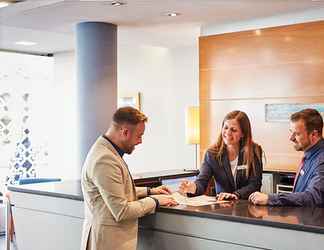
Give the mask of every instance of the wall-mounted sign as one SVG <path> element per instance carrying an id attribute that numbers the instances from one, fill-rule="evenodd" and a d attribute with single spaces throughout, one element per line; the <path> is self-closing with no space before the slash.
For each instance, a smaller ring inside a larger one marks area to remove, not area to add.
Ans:
<path id="1" fill-rule="evenodd" d="M 265 121 L 268 122 L 289 122 L 291 114 L 292 114 L 306 108 L 311 108 L 315 109 L 320 112 L 323 118 L 324 118 L 324 103 L 314 103 L 306 104 L 286 103 L 281 103 L 279 104 L 265 104 Z"/>

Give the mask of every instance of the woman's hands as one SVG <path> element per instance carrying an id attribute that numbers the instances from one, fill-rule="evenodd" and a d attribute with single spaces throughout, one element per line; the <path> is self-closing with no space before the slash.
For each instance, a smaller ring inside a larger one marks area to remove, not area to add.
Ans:
<path id="1" fill-rule="evenodd" d="M 196 189 L 197 189 L 195 182 L 193 182 L 185 180 L 186 181 L 182 181 L 179 186 L 179 191 L 182 193 L 189 193 L 193 194 L 196 193 Z"/>

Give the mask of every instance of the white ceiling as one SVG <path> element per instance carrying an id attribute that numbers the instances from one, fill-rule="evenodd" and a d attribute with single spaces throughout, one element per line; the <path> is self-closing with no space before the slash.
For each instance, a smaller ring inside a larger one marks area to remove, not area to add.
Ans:
<path id="1" fill-rule="evenodd" d="M 52 53 L 74 49 L 74 27 L 76 23 L 86 21 L 100 21 L 118 24 L 119 42 L 127 44 L 138 42 L 159 46 L 167 46 L 171 41 L 176 46 L 194 41 L 199 34 L 199 30 L 202 25 L 219 25 L 255 19 L 324 8 L 324 1 L 300 0 L 124 0 L 128 4 L 118 7 L 114 7 L 108 4 L 112 1 L 92 0 L 29 0 L 0 9 L 0 48 L 2 49 L 40 53 Z M 13 43 L 22 40 L 38 42 L 36 46 L 26 47 L 18 46 Z M 182 14 L 176 17 L 170 17 L 163 15 L 171 10 Z"/>

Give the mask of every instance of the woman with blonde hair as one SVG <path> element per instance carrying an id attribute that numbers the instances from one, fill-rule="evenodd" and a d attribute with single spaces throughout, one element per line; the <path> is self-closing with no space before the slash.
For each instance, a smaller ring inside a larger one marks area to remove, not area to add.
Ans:
<path id="1" fill-rule="evenodd" d="M 194 182 L 184 181 L 179 185 L 179 191 L 193 195 L 200 195 L 205 192 L 210 180 L 213 176 L 216 182 L 215 189 L 217 196 L 219 200 L 230 199 L 247 199 L 251 193 L 260 190 L 262 183 L 262 173 L 263 169 L 262 158 L 262 148 L 252 140 L 252 134 L 250 122 L 248 116 L 243 111 L 232 111 L 226 115 L 223 121 L 221 133 L 218 138 L 217 142 L 208 149 L 205 155 L 198 177 Z"/>

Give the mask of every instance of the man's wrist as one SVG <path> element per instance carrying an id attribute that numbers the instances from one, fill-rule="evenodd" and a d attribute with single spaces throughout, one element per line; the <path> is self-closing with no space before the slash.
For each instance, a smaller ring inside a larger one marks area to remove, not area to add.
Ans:
<path id="1" fill-rule="evenodd" d="M 268 197 L 267 204 L 271 206 L 276 206 L 280 205 L 279 196 L 278 194 L 268 194 Z"/>
<path id="2" fill-rule="evenodd" d="M 147 187 L 147 196 L 151 195 L 151 188 L 149 187 Z"/>
<path id="3" fill-rule="evenodd" d="M 156 209 L 160 207 L 160 205 L 158 199 L 155 198 L 151 196 L 149 197 L 151 198 L 155 201 L 156 205 Z"/>
<path id="4" fill-rule="evenodd" d="M 240 197 L 240 193 L 236 192 L 232 193 L 237 196 L 237 199 L 240 199 L 241 195 Z"/>

